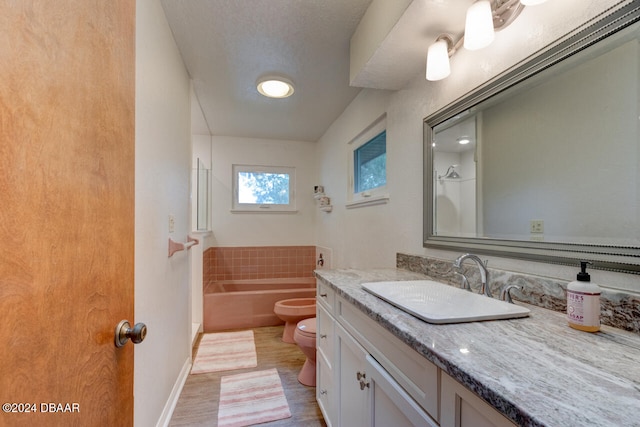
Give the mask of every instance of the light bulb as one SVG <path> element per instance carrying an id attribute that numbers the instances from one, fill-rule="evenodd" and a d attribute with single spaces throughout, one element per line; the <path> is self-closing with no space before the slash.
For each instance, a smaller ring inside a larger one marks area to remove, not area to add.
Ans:
<path id="1" fill-rule="evenodd" d="M 294 92 L 293 84 L 286 79 L 278 77 L 279 78 L 267 78 L 260 81 L 257 86 L 258 91 L 263 95 L 268 97 L 275 98 L 284 98 L 289 96 L 293 94 Z"/>
<path id="2" fill-rule="evenodd" d="M 481 49 L 489 45 L 494 39 L 493 16 L 490 1 L 486 0 L 481 0 L 471 5 L 467 11 L 466 18 L 464 40 L 464 47 L 469 50 L 476 50 Z"/>
<path id="3" fill-rule="evenodd" d="M 428 48 L 426 72 L 426 79 L 430 81 L 435 81 L 443 79 L 450 75 L 450 66 L 448 52 L 448 45 L 446 40 L 438 40 Z"/>

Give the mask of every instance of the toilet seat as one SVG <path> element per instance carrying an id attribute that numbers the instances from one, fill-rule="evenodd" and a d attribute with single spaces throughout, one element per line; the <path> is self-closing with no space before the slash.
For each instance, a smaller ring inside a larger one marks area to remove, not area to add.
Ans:
<path id="1" fill-rule="evenodd" d="M 299 322 L 296 327 L 298 334 L 311 338 L 315 338 L 316 332 L 316 317 L 305 319 Z"/>

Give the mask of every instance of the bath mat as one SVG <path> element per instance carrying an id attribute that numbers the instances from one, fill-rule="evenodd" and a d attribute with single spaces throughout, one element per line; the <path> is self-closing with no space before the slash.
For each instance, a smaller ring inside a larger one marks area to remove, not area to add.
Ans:
<path id="1" fill-rule="evenodd" d="M 191 370 L 191 374 L 197 374 L 209 372 L 213 372 L 256 367 L 257 365 L 257 358 L 254 339 L 254 335 L 252 330 L 245 331 L 214 333 L 204 334 L 201 340 L 198 348 L 196 357 Z"/>
<path id="2" fill-rule="evenodd" d="M 218 427 L 242 427 L 291 417 L 290 409 L 283 390 L 281 381 L 277 369 L 271 369 L 225 376 L 221 378 L 221 388 L 218 415 Z"/>

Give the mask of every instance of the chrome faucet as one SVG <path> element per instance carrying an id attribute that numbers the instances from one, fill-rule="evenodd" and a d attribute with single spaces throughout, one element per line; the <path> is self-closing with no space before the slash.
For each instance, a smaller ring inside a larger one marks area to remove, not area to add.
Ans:
<path id="1" fill-rule="evenodd" d="M 466 259 L 470 259 L 474 261 L 478 266 L 480 272 L 481 278 L 481 293 L 489 297 L 493 297 L 492 296 L 489 285 L 489 272 L 487 268 L 485 263 L 478 256 L 471 254 L 467 253 L 460 256 L 453 262 L 453 267 L 459 269 L 461 268 L 462 264 Z"/>
<path id="2" fill-rule="evenodd" d="M 513 303 L 513 301 L 512 297 L 510 293 L 511 289 L 515 288 L 519 290 L 522 290 L 522 286 L 520 286 L 513 284 L 506 284 L 502 289 L 500 293 L 500 299 L 509 303 Z"/>
<path id="3" fill-rule="evenodd" d="M 461 288 L 465 290 L 471 291 L 471 287 L 470 286 L 467 278 L 463 272 L 460 271 L 454 272 L 460 276 L 461 276 Z"/>

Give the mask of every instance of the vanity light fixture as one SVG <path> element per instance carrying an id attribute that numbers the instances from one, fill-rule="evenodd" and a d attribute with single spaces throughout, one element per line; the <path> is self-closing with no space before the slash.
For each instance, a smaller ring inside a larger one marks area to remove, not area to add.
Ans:
<path id="1" fill-rule="evenodd" d="M 267 76 L 258 80 L 257 89 L 262 95 L 272 98 L 285 98 L 291 96 L 294 92 L 294 87 L 292 81 L 286 78 L 278 76 Z"/>
<path id="2" fill-rule="evenodd" d="M 494 32 L 505 28 L 512 23 L 523 10 L 525 5 L 529 6 L 541 4 L 548 0 L 478 0 L 467 9 L 464 35 L 455 43 L 450 35 L 446 34 L 440 35 L 432 45 L 428 48 L 426 74 L 427 81 L 436 81 L 446 78 L 450 73 L 449 57 L 453 55 L 462 44 L 469 50 L 479 50 L 489 45 L 494 40 Z"/>
<path id="3" fill-rule="evenodd" d="M 548 0 L 520 0 L 521 3 L 525 6 L 532 6 L 541 4 L 547 1 Z"/>

